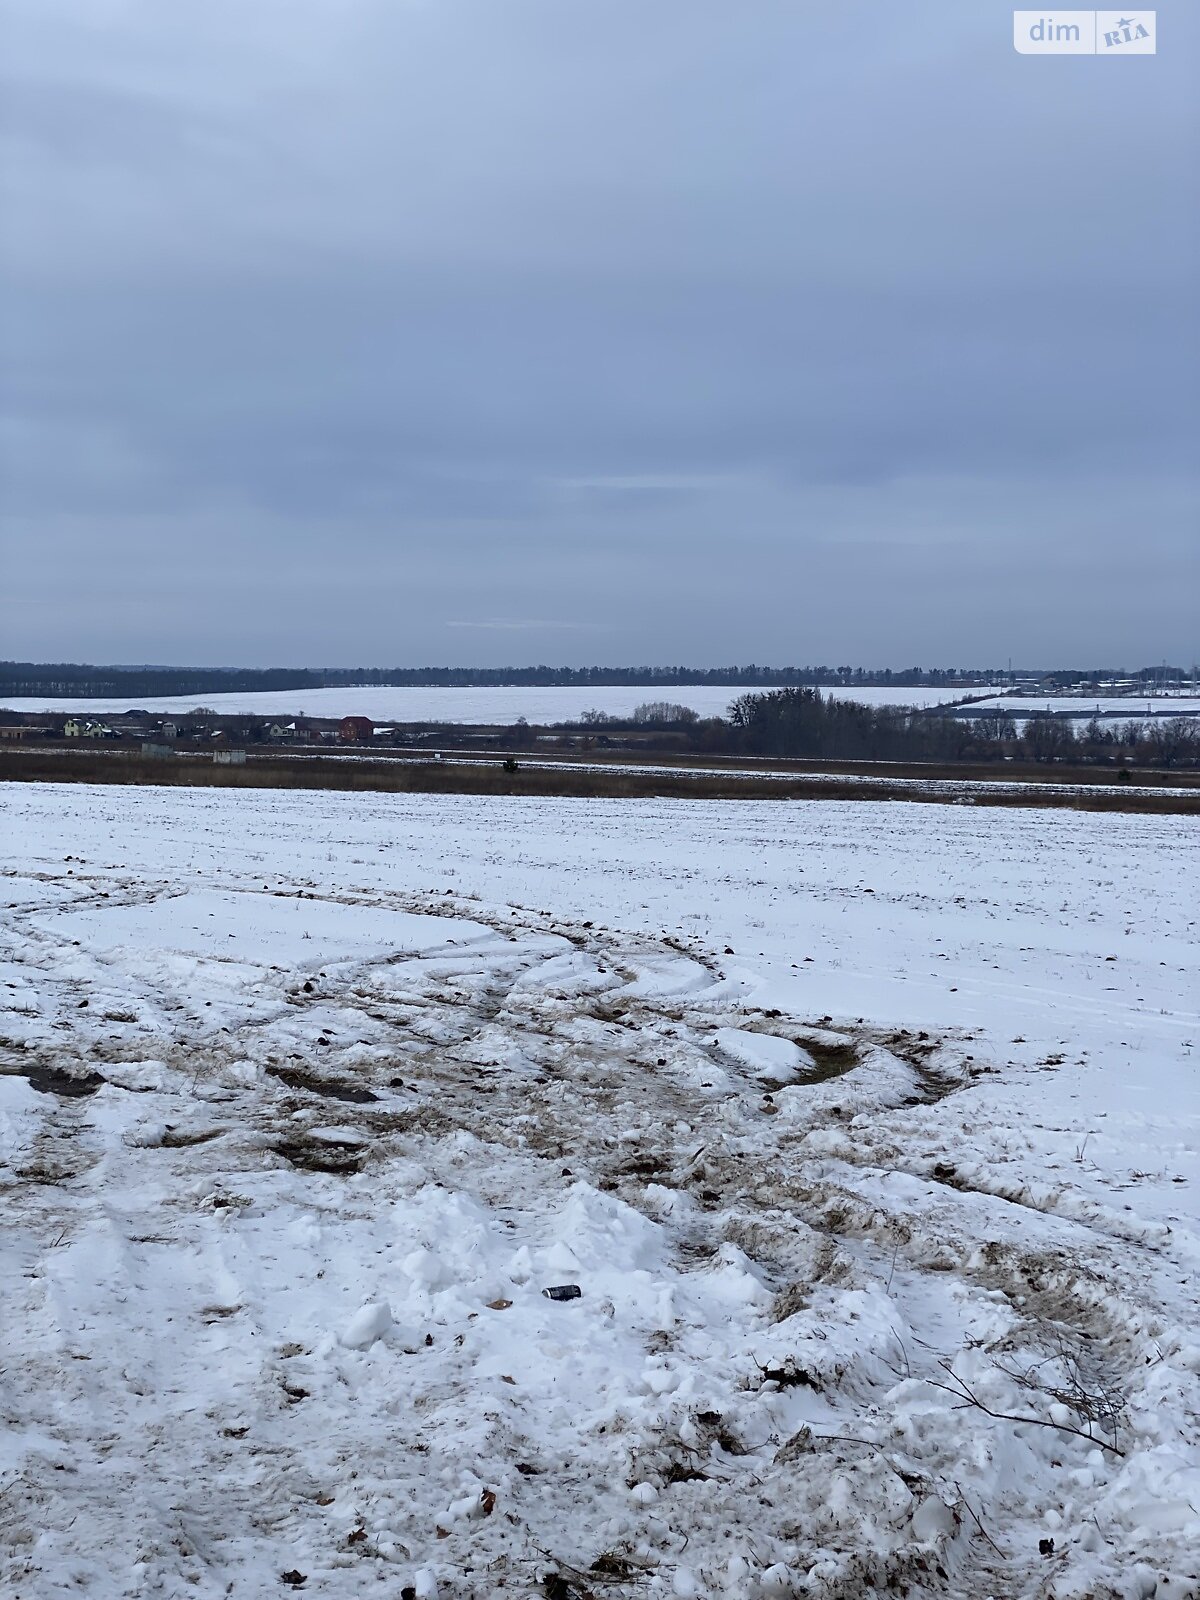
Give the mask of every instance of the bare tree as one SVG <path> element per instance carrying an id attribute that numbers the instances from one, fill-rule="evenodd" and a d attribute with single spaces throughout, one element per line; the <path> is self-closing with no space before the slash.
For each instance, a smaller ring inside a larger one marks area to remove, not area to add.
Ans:
<path id="1" fill-rule="evenodd" d="M 1062 760 L 1075 752 L 1076 742 L 1073 728 L 1069 719 L 1051 713 L 1031 717 L 1026 724 L 1023 739 L 1027 752 L 1037 761 Z"/>
<path id="2" fill-rule="evenodd" d="M 997 743 L 1015 741 L 1018 735 L 1015 720 L 1008 712 L 997 711 L 975 719 L 973 727 L 977 737 L 985 741 Z"/>
<path id="3" fill-rule="evenodd" d="M 632 722 L 639 724 L 693 724 L 699 720 L 696 712 L 688 706 L 666 701 L 646 702 L 636 707 L 632 715 Z"/>
<path id="4" fill-rule="evenodd" d="M 1190 758 L 1195 759 L 1200 743 L 1200 721 L 1190 717 L 1168 717 L 1158 718 L 1147 726 L 1145 732 L 1145 742 L 1150 760 L 1168 768 Z"/>

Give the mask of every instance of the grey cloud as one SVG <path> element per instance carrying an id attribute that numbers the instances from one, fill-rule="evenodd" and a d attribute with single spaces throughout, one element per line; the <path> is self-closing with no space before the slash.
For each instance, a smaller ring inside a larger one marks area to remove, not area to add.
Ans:
<path id="1" fill-rule="evenodd" d="M 564 6 L 554 0 L 262 5 L 135 2 L 103 13 L 83 0 L 0 0 L 3 207 L 0 537 L 18 604 L 3 653 L 128 659 L 461 659 L 492 660 L 506 631 L 534 656 L 592 655 L 598 628 L 634 658 L 868 659 L 1155 657 L 1196 653 L 1197 262 L 1192 111 L 1200 29 L 1185 8 L 1160 12 L 1161 55 L 1123 64 L 1016 57 L 1007 10 L 936 2 L 916 14 L 852 2 L 824 12 L 768 0 L 749 14 L 709 0 Z M 155 632 L 179 589 L 216 600 Z"/>

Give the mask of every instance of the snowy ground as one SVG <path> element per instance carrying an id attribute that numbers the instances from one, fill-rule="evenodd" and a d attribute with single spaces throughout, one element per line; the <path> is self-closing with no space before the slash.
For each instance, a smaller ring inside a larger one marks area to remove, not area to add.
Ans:
<path id="1" fill-rule="evenodd" d="M 1200 1593 L 1200 1087 L 1197 1082 L 1197 827 L 1188 819 L 884 804 L 555 801 L 34 785 L 0 789 L 7 849 L 0 889 L 0 1175 L 4 1201 L 0 1590 L 5 1596 L 525 1596 L 1194 1596 Z"/>
<path id="2" fill-rule="evenodd" d="M 705 717 L 726 715 L 730 702 L 752 689 L 717 685 L 636 685 L 587 687 L 533 686 L 451 688 L 425 687 L 341 687 L 300 691 L 277 691 L 140 699 L 136 707 L 161 714 L 185 714 L 201 704 L 223 714 L 339 718 L 345 715 L 369 716 L 378 723 L 422 721 L 504 726 L 523 716 L 530 723 L 545 725 L 577 720 L 590 708 L 618 717 L 629 717 L 641 703 L 660 701 L 683 704 Z M 13 711 L 66 713 L 82 711 L 95 715 L 115 714 L 132 708 L 136 702 L 122 699 L 9 699 L 5 705 Z M 863 688 L 842 696 L 871 704 L 936 705 L 955 698 L 955 690 Z"/>

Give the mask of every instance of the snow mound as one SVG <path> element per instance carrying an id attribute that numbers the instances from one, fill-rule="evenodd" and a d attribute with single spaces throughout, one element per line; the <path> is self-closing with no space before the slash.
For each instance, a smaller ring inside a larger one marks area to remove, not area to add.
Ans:
<path id="1" fill-rule="evenodd" d="M 386 1302 L 373 1302 L 363 1306 L 348 1323 L 340 1336 L 341 1342 L 347 1348 L 358 1350 L 366 1349 L 388 1332 L 393 1323 L 391 1308 Z"/>
<path id="2" fill-rule="evenodd" d="M 742 1066 L 768 1081 L 782 1085 L 793 1083 L 816 1069 L 816 1062 L 809 1052 L 791 1040 L 774 1035 L 727 1027 L 718 1029 L 714 1037 L 721 1050 Z"/>

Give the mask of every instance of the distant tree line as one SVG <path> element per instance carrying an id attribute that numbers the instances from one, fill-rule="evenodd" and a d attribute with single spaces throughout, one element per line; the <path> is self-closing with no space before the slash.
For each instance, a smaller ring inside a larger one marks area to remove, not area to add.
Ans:
<path id="1" fill-rule="evenodd" d="M 0 661 L 0 697 L 98 697 L 127 699 L 131 707 L 142 699 L 166 696 L 205 696 L 233 692 L 289 691 L 343 686 L 414 687 L 559 686 L 573 687 L 638 685 L 655 686 L 705 685 L 739 687 L 808 686 L 910 687 L 923 686 L 964 690 L 970 687 L 1003 685 L 1009 676 L 998 669 L 909 667 L 901 670 L 825 665 L 770 667 L 753 664 L 698 668 L 659 665 L 567 667 L 552 666 L 480 668 L 455 667 L 381 668 L 192 668 L 157 666 L 101 666 L 73 663 L 39 663 Z"/>
<path id="2" fill-rule="evenodd" d="M 700 719 L 694 709 L 684 705 L 663 700 L 643 703 L 636 707 L 629 717 L 625 718 L 596 709 L 587 710 L 582 714 L 581 725 L 593 727 L 611 726 L 656 727 L 687 727 L 697 724 Z"/>
<path id="3" fill-rule="evenodd" d="M 816 687 L 791 687 L 760 694 L 743 694 L 731 704 L 728 723 L 713 720 L 696 726 L 710 749 L 723 745 L 755 755 L 822 759 L 931 762 L 998 759 L 1009 755 L 1035 761 L 1129 762 L 1141 766 L 1200 766 L 1200 718 L 1176 716 L 1120 724 L 1093 718 L 1078 734 L 1070 718 L 1050 714 L 1030 715 L 1021 731 L 1012 717 L 1003 712 L 966 721 L 946 713 L 893 706 L 868 706 L 855 701 L 825 698 Z"/>
<path id="4" fill-rule="evenodd" d="M 974 741 L 970 726 L 952 717 L 892 706 L 869 706 L 856 701 L 825 698 L 815 687 L 800 687 L 738 697 L 730 707 L 731 738 L 735 748 L 762 755 L 873 760 L 957 761 L 970 754 Z"/>
<path id="5" fill-rule="evenodd" d="M 1133 674 L 1116 673 L 1108 669 L 1059 669 L 1043 674 L 1041 680 L 1044 688 L 1072 688 L 1087 683 L 1094 689 L 1098 690 L 1103 682 L 1115 676 L 1129 677 L 1148 687 L 1179 687 L 1191 676 L 1195 676 L 1195 666 L 1188 672 L 1185 668 L 1165 665 L 1154 667 L 1143 667 Z"/>
<path id="6" fill-rule="evenodd" d="M 139 699 L 166 696 L 204 696 L 223 693 L 286 690 L 320 687 L 322 679 L 311 671 L 290 669 L 238 669 L 118 668 L 71 664 L 41 664 L 18 662 L 0 662 L 0 698 L 39 696 L 51 698 L 93 697 L 128 698 L 131 708 Z"/>

